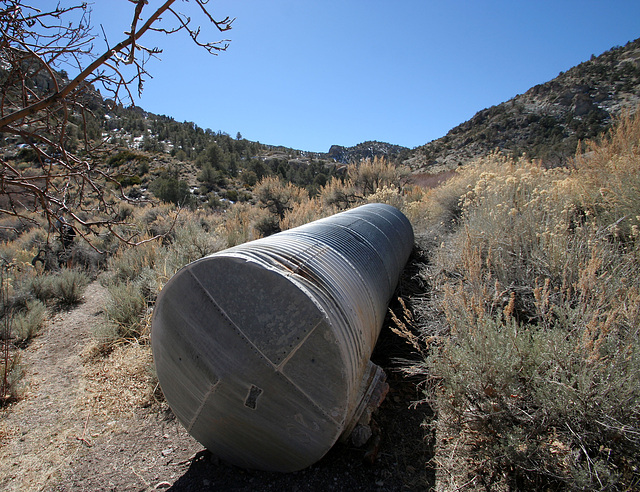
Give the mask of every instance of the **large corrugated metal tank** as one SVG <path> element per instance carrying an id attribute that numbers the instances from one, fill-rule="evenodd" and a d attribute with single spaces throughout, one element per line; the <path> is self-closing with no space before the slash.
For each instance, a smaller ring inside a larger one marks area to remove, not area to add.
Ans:
<path id="1" fill-rule="evenodd" d="M 413 246 L 413 231 L 407 218 L 394 207 L 383 204 L 370 204 L 213 254 L 189 264 L 170 279 L 158 297 L 152 321 L 152 347 L 159 381 L 171 409 L 190 434 L 214 454 L 241 467 L 286 472 L 302 469 L 318 461 L 359 418 L 367 396 L 381 372 L 369 360 L 384 319 L 388 305 Z"/>

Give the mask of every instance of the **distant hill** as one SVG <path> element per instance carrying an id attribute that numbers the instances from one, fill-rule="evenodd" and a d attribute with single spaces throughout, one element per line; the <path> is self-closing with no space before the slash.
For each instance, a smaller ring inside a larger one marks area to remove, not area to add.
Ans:
<path id="1" fill-rule="evenodd" d="M 110 155 L 126 149 L 152 156 L 150 169 L 174 170 L 203 196 L 213 193 L 222 196 L 243 196 L 244 189 L 257 179 L 270 174 L 315 190 L 333 176 L 341 172 L 345 164 L 383 156 L 394 162 L 406 164 L 417 173 L 432 173 L 452 169 L 498 149 L 516 156 L 525 153 L 550 165 L 556 165 L 575 152 L 579 141 L 595 137 L 609 127 L 613 118 L 626 108 L 634 111 L 640 101 L 640 38 L 622 47 L 614 48 L 561 74 L 553 80 L 536 86 L 504 103 L 479 111 L 474 117 L 450 130 L 445 136 L 414 149 L 377 141 L 367 141 L 351 147 L 333 145 L 327 153 L 310 152 L 245 140 L 238 132 L 235 139 L 225 132 L 202 128 L 193 122 L 177 122 L 171 117 L 152 114 L 138 107 L 125 108 L 103 99 L 98 91 L 90 87 L 85 96 L 84 106 L 92 110 L 85 120 L 76 114 L 70 115 L 71 133 L 86 136 L 91 142 L 102 138 Z M 24 141 L 15 136 L 0 135 L 0 146 L 8 157 L 28 158 Z M 34 78 L 32 82 L 36 91 L 49 92 L 53 83 L 45 74 Z M 55 75 L 64 83 L 68 82 L 66 74 L 62 72 Z M 145 176 L 139 176 L 142 188 L 146 187 Z M 73 137 L 71 144 L 78 147 L 78 137 Z M 5 69 L 0 65 L 0 77 Z"/>
<path id="2" fill-rule="evenodd" d="M 358 162 L 363 159 L 372 159 L 375 157 L 386 157 L 390 160 L 394 161 L 401 160 L 408 157 L 410 149 L 402 146 L 376 141 L 366 141 L 355 146 L 349 147 L 345 147 L 337 145 L 333 145 L 329 150 L 327 157 L 341 163 L 347 164 L 353 162 Z"/>
<path id="3" fill-rule="evenodd" d="M 437 171 L 454 168 L 498 149 L 516 156 L 526 153 L 530 157 L 540 159 L 547 165 L 556 165 L 575 152 L 579 141 L 595 137 L 607 129 L 614 118 L 624 109 L 634 111 L 640 102 L 640 38 L 622 47 L 616 47 L 563 73 L 551 81 L 538 85 L 504 103 L 479 111 L 474 117 L 450 130 L 445 136 L 413 149 L 404 163 L 417 171 Z"/>

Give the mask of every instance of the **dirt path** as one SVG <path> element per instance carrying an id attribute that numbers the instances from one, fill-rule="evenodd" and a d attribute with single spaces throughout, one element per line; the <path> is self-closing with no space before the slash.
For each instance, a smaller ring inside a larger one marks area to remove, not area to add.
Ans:
<path id="1" fill-rule="evenodd" d="M 102 310 L 107 290 L 96 281 L 87 287 L 84 302 L 72 311 L 56 314 L 41 335 L 23 353 L 22 364 L 25 369 L 25 398 L 0 414 L 0 491 L 60 490 L 94 491 L 103 490 L 126 491 L 174 490 L 179 491 L 217 490 L 252 491 L 272 490 L 383 491 L 427 490 L 434 481 L 425 464 L 429 458 L 420 427 L 424 417 L 422 413 L 408 407 L 417 397 L 416 388 L 388 367 L 388 354 L 376 362 L 384 366 L 390 380 L 392 390 L 375 417 L 382 433 L 380 451 L 374 464 L 367 464 L 366 450 L 338 444 L 321 461 L 305 470 L 291 474 L 265 473 L 238 469 L 219 461 L 188 435 L 173 417 L 167 406 L 154 400 L 150 374 L 151 354 L 148 346 L 124 345 L 117 348 L 107 357 L 85 357 L 96 327 L 104 321 Z"/>
<path id="2" fill-rule="evenodd" d="M 82 371 L 81 350 L 90 338 L 93 326 L 101 320 L 100 314 L 104 296 L 104 288 L 94 281 L 86 290 L 84 303 L 74 310 L 56 314 L 50 321 L 42 334 L 33 341 L 22 353 L 21 364 L 26 372 L 24 380 L 25 394 L 23 399 L 3 413 L 1 423 L 6 439 L 0 450 L 0 460 L 2 472 L 0 487 L 7 490 L 27 490 L 43 488 L 53 480 L 60 477 L 67 465 L 81 450 L 84 420 L 76 405 Z"/>

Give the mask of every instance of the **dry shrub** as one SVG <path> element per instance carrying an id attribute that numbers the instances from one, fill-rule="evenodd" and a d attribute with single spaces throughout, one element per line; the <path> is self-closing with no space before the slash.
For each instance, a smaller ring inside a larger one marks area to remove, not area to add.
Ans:
<path id="1" fill-rule="evenodd" d="M 104 339 L 104 343 L 116 343 L 122 340 L 129 340 L 144 341 L 148 338 L 149 330 L 149 326 L 145 319 L 147 307 L 147 302 L 138 285 L 131 283 L 119 283 L 109 286 L 109 299 L 105 306 L 105 313 L 109 322 L 116 328 L 111 332 L 113 340 Z M 104 331 L 102 334 L 104 338 L 109 338 L 109 332 Z"/>
<path id="2" fill-rule="evenodd" d="M 151 206 L 150 205 L 143 208 L 137 209 L 135 214 L 136 220 L 140 225 L 141 229 L 146 230 L 148 237 L 165 236 L 170 234 L 174 226 L 177 211 L 175 206 L 163 203 Z M 179 217 L 183 216 L 186 212 L 179 210 Z"/>
<path id="3" fill-rule="evenodd" d="M 309 199 L 308 192 L 304 189 L 297 186 L 289 182 L 285 183 L 277 177 L 267 176 L 262 179 L 256 186 L 253 191 L 259 202 L 259 206 L 268 210 L 281 221 L 287 212 L 293 209 L 295 205 L 300 203 Z"/>
<path id="4" fill-rule="evenodd" d="M 164 263 L 162 271 L 163 275 L 170 277 L 181 268 L 191 262 L 216 252 L 222 249 L 226 246 L 226 241 L 217 233 L 217 229 L 213 230 L 215 224 L 207 224 L 206 229 L 200 222 L 193 220 L 176 226 L 171 243 L 165 246 L 163 253 L 164 257 Z"/>
<path id="5" fill-rule="evenodd" d="M 361 200 L 353 182 L 349 178 L 342 180 L 334 176 L 321 188 L 319 194 L 319 198 L 324 208 L 328 208 L 341 210 L 347 208 Z"/>
<path id="6" fill-rule="evenodd" d="M 113 256 L 109 258 L 108 263 L 110 276 L 113 283 L 131 281 L 136 279 L 145 268 L 153 268 L 155 265 L 159 247 L 157 241 L 150 241 L 134 247 L 123 247 Z"/>
<path id="7" fill-rule="evenodd" d="M 280 222 L 280 230 L 285 230 L 300 226 L 318 219 L 331 215 L 333 212 L 332 208 L 323 207 L 319 199 L 312 199 L 304 200 L 294 206 L 291 210 L 286 212 L 284 217 Z"/>
<path id="8" fill-rule="evenodd" d="M 12 351 L 0 358 L 0 408 L 4 406 L 20 399 L 23 394 L 23 386 L 22 382 L 24 375 L 24 369 L 20 361 L 20 353 L 17 351 Z"/>
<path id="9" fill-rule="evenodd" d="M 42 274 L 36 275 L 31 278 L 29 284 L 29 291 L 35 298 L 46 304 L 56 297 L 56 293 L 54 283 L 54 274 L 46 274 Z"/>
<path id="10" fill-rule="evenodd" d="M 373 160 L 369 159 L 363 159 L 358 163 L 349 165 L 347 169 L 348 180 L 357 188 L 363 197 L 374 193 L 380 188 L 393 186 L 400 187 L 408 181 L 409 173 L 409 169 L 403 166 L 397 166 L 388 161 L 385 157 L 380 157 L 376 156 Z"/>
<path id="11" fill-rule="evenodd" d="M 405 200 L 401 189 L 392 184 L 390 185 L 384 185 L 383 187 L 379 188 L 372 194 L 368 195 L 366 199 L 367 203 L 383 203 L 394 206 L 399 209 L 404 209 Z"/>
<path id="12" fill-rule="evenodd" d="M 86 273 L 82 271 L 74 269 L 63 269 L 50 277 L 54 294 L 58 307 L 65 308 L 69 308 L 76 305 L 82 301 L 84 292 L 90 280 Z"/>
<path id="13" fill-rule="evenodd" d="M 570 233 L 570 222 L 573 212 L 569 199 L 563 192 L 563 186 L 559 184 L 566 178 L 566 172 L 558 169 L 546 170 L 535 164 L 522 160 L 517 162 L 504 162 L 501 169 L 481 172 L 474 186 L 460 199 L 461 213 L 465 225 L 457 232 L 463 236 L 463 245 L 457 251 L 463 254 L 466 250 L 465 242 L 481 247 L 481 254 L 495 280 L 504 286 L 531 286 L 539 275 L 560 278 L 565 267 L 567 249 L 572 237 Z"/>
<path id="14" fill-rule="evenodd" d="M 256 224 L 268 219 L 271 215 L 266 209 L 262 209 L 251 205 L 247 203 L 235 203 L 226 213 L 226 220 L 217 227 L 215 232 L 221 237 L 226 238 L 228 248 L 240 244 L 262 237 L 262 235 L 256 227 Z"/>
<path id="15" fill-rule="evenodd" d="M 485 486 L 499 477 L 512 489 L 557 488 L 600 490 L 634 489 L 640 482 L 640 245 L 636 221 L 640 215 L 637 178 L 640 164 L 640 123 L 625 119 L 606 141 L 599 145 L 590 144 L 588 156 L 578 156 L 576 170 L 547 170 L 525 159 L 514 161 L 494 155 L 464 169 L 429 197 L 438 200 L 444 217 L 452 213 L 455 226 L 436 254 L 427 279 L 434 287 L 434 296 L 447 321 L 450 336 L 440 338 L 423 361 L 410 370 L 425 373 L 431 391 L 427 399 L 447 420 L 438 422 L 441 431 L 464 437 L 467 444 L 464 458 Z"/>
<path id="16" fill-rule="evenodd" d="M 574 198 L 581 214 L 594 216 L 599 227 L 607 229 L 609 233 L 623 237 L 638 236 L 640 223 L 640 160 L 640 117 L 624 114 L 618 124 L 610 131 L 603 143 L 588 142 L 586 153 L 577 155 L 573 163 L 577 170 L 571 182 Z"/>
<path id="17" fill-rule="evenodd" d="M 454 230 L 459 223 L 462 212 L 462 206 L 463 200 L 467 193 L 474 188 L 482 173 L 497 173 L 511 162 L 508 158 L 498 153 L 494 153 L 480 161 L 458 169 L 452 172 L 451 176 L 441 185 L 429 190 L 417 199 L 410 201 L 405 208 L 407 215 L 418 228 L 418 233 L 425 229 L 437 229 L 442 232 Z"/>

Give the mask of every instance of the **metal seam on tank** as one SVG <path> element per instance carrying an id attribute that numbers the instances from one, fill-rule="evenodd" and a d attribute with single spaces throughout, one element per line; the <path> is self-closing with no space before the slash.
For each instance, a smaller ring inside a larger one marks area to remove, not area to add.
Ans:
<path id="1" fill-rule="evenodd" d="M 296 346 L 292 348 L 289 352 L 283 359 L 276 367 L 277 371 L 281 371 L 284 367 L 304 344 L 313 332 L 321 325 L 323 320 L 320 320 L 315 326 L 308 331 L 308 332 Z"/>
<path id="2" fill-rule="evenodd" d="M 386 280 L 387 289 L 390 293 L 394 288 L 393 283 L 390 276 L 388 266 L 384 260 L 365 236 L 350 228 L 341 224 L 335 224 L 334 227 L 355 238 L 364 248 L 360 248 L 365 256 L 353 254 L 353 258 L 368 274 L 381 280 Z M 382 275 L 377 275 L 377 272 L 371 272 L 371 270 L 366 268 L 370 263 L 367 253 L 373 257 L 377 258 L 384 271 Z M 358 267 L 358 272 L 361 272 Z M 365 283 L 368 287 L 368 282 Z"/>
<path id="3" fill-rule="evenodd" d="M 358 331 L 363 332 L 363 330 L 357 326 L 358 320 L 351 306 L 344 306 L 340 301 L 345 299 L 344 294 L 333 284 L 324 280 L 322 283 L 316 283 L 317 287 L 322 289 L 326 294 L 326 303 L 328 303 L 328 309 L 333 313 L 340 313 L 339 319 L 343 321 L 334 326 L 337 333 L 345 342 L 352 352 L 347 351 L 349 359 L 353 358 L 351 354 L 355 355 L 356 359 L 364 354 L 364 348 L 361 340 L 357 335 Z M 308 265 L 316 270 L 316 266 Z"/>
<path id="4" fill-rule="evenodd" d="M 337 423 L 335 419 L 326 411 L 321 407 L 297 385 L 285 375 L 271 362 L 269 358 L 264 355 L 246 336 L 238 327 L 236 323 L 224 312 L 197 278 L 190 270 L 189 273 L 203 290 L 219 311 L 231 324 L 236 331 L 241 335 L 241 339 L 248 345 L 270 366 L 274 369 L 274 374 L 278 377 L 284 380 L 288 384 L 304 395 L 308 402 L 328 418 L 334 422 Z M 191 426 L 195 425 L 196 419 L 191 422 Z M 220 378 L 215 386 L 217 386 L 223 378 Z"/>
<path id="5" fill-rule="evenodd" d="M 265 241 L 261 243 L 255 244 L 250 248 L 242 249 L 237 249 L 245 255 L 250 255 L 261 261 L 265 265 L 275 266 L 279 269 L 283 268 L 288 271 L 294 271 L 300 268 L 301 262 L 292 261 L 295 257 L 303 255 L 319 246 L 325 246 L 316 241 L 304 244 L 304 249 L 300 249 L 293 247 L 287 242 L 280 243 L 275 241 Z M 289 255 L 285 255 L 286 250 L 291 250 Z M 311 257 L 323 252 L 320 251 Z"/>
<path id="6" fill-rule="evenodd" d="M 335 262 L 319 262 L 315 264 L 312 262 L 308 264 L 308 271 L 312 271 L 314 277 L 318 279 L 316 286 L 327 292 L 326 297 L 330 302 L 328 309 L 342 313 L 341 317 L 344 322 L 339 324 L 335 327 L 339 334 L 346 338 L 345 340 L 352 349 L 356 360 L 364 355 L 363 339 L 365 333 L 359 316 L 353 311 L 352 306 L 348 306 L 352 315 L 347 314 L 348 312 L 340 301 L 350 298 L 343 282 L 335 282 L 337 274 L 320 276 L 316 275 L 318 271 L 328 271 L 336 266 Z M 343 274 L 349 273 L 357 276 L 349 275 L 353 281 L 349 283 L 358 292 L 362 292 L 362 278 L 356 273 L 358 273 L 349 262 L 342 258 L 351 268 L 347 271 L 341 270 Z M 365 304 L 361 299 L 351 299 L 361 306 Z M 351 352 L 347 351 L 349 359 L 353 359 Z M 341 256 L 337 251 L 331 251 L 336 255 Z M 352 363 L 357 364 L 357 361 L 351 360 Z M 362 335 L 359 338 L 358 331 Z"/>
<path id="7" fill-rule="evenodd" d="M 360 303 L 364 308 L 367 303 L 371 309 L 371 312 L 375 313 L 373 323 L 376 324 L 380 321 L 375 310 L 375 305 L 374 296 L 369 284 L 365 279 L 359 268 L 357 268 L 353 260 L 359 260 L 351 254 L 351 258 L 347 257 L 344 252 L 330 245 L 336 256 L 338 256 L 349 267 L 349 271 L 355 273 L 356 283 L 360 285 L 353 285 L 360 288 L 355 292 L 365 292 L 368 302 Z M 325 269 L 331 268 L 338 273 L 326 276 L 332 280 L 340 279 L 340 273 L 344 273 L 344 271 L 336 271 L 335 269 L 339 264 L 328 263 Z M 362 264 L 366 263 L 360 259 L 359 263 Z M 360 243 L 364 246 L 368 245 Z"/>
<path id="8" fill-rule="evenodd" d="M 343 309 L 339 300 L 349 298 L 348 291 L 345 287 L 344 282 L 335 281 L 342 275 L 349 274 L 350 286 L 357 288 L 362 288 L 364 284 L 362 278 L 350 262 L 338 251 L 333 248 L 329 248 L 333 256 L 329 259 L 317 256 L 305 262 L 305 268 L 307 272 L 311 271 L 317 284 L 328 292 L 332 293 L 333 304 L 339 309 Z M 344 266 L 340 264 L 343 263 L 348 267 L 347 271 L 340 269 L 337 274 L 335 268 L 339 266 Z M 358 321 L 358 317 L 348 316 L 345 318 Z M 324 275 L 319 275 L 318 272 L 327 272 L 330 274 Z M 337 256 L 341 261 L 335 261 Z M 353 321 L 348 324 L 353 327 Z M 353 341 L 358 342 L 357 336 Z M 320 264 L 324 268 L 318 268 Z M 362 305 L 362 302 L 356 303 Z"/>
<path id="9" fill-rule="evenodd" d="M 289 272 L 296 273 L 304 268 L 304 267 L 309 261 L 323 252 L 325 252 L 326 247 L 317 241 L 306 244 L 304 249 L 294 251 L 289 255 L 281 254 L 282 249 L 287 249 L 288 243 L 279 244 L 274 241 L 274 245 L 268 244 L 269 248 L 266 249 L 267 243 L 263 244 L 261 247 L 265 249 L 265 254 L 268 255 L 269 259 L 275 260 L 278 267 L 282 267 Z M 319 246 L 323 246 L 323 249 L 311 255 L 303 261 L 296 262 L 291 260 L 295 257 L 302 257 Z M 293 250 L 297 248 L 290 248 Z"/>
<path id="10" fill-rule="evenodd" d="M 326 283 L 322 282 L 318 277 L 316 271 L 318 269 L 308 264 L 305 275 L 295 274 L 295 281 L 308 283 L 317 300 L 324 306 L 324 310 L 332 321 L 331 324 L 334 334 L 339 342 L 345 349 L 343 354 L 343 358 L 353 365 L 353 357 L 354 353 L 358 357 L 362 356 L 363 350 L 359 340 L 353 336 L 353 331 L 345 328 L 352 325 L 351 318 L 337 299 L 335 295 Z"/>
<path id="11" fill-rule="evenodd" d="M 222 379 L 218 379 L 215 384 L 211 385 L 200 405 L 190 422 L 187 428 L 187 432 L 191 433 L 191 430 L 195 424 L 199 417 L 209 398 L 215 391 L 219 385 Z"/>
<path id="12" fill-rule="evenodd" d="M 354 384 L 357 384 L 357 361 L 362 359 L 363 353 L 358 352 L 358 348 L 353 345 L 346 337 L 351 332 L 340 328 L 349 324 L 348 320 L 345 313 L 330 295 L 316 284 L 311 282 L 307 279 L 299 277 L 293 281 L 297 284 L 302 284 L 314 297 L 316 302 L 320 303 L 322 309 L 326 316 L 330 326 L 332 327 L 344 360 L 348 376 L 346 382 L 350 387 Z"/>
<path id="13" fill-rule="evenodd" d="M 343 313 L 342 319 L 348 320 L 343 324 L 351 328 L 358 319 L 358 316 L 348 316 L 341 305 L 336 298 L 336 290 L 342 299 L 350 297 L 345 296 L 342 289 L 336 289 L 334 284 L 327 281 L 327 276 L 318 275 L 317 271 L 322 269 L 314 268 L 313 271 L 307 270 L 307 275 L 311 273 L 312 275 L 310 282 L 317 284 L 317 286 L 326 290 L 330 294 L 326 297 L 332 300 L 331 305 L 326 307 Z M 264 242 L 261 244 L 254 244 L 251 249 L 243 250 L 234 248 L 234 256 L 238 256 L 242 257 L 246 260 L 250 258 L 263 266 L 272 265 L 276 258 L 276 256 L 270 248 L 275 246 Z M 360 358 L 364 352 L 364 349 L 361 343 L 361 337 L 356 336 L 353 329 L 346 329 L 337 327 L 337 335 L 353 349 L 355 354 Z M 364 282 L 362 278 L 349 262 L 350 271 L 356 273 L 360 279 L 359 283 L 363 285 Z M 328 249 L 335 255 L 345 258 L 333 248 Z M 328 262 L 327 265 L 333 268 L 335 262 Z M 328 277 L 331 280 L 335 275 Z M 351 354 L 347 349 L 347 354 Z M 300 276 L 298 272 L 296 275 Z"/>
<path id="14" fill-rule="evenodd" d="M 341 327 L 348 325 L 349 321 L 347 315 L 341 307 L 326 290 L 322 288 L 317 284 L 304 277 L 296 276 L 292 276 L 292 282 L 303 287 L 306 292 L 313 296 L 315 302 L 319 304 L 334 335 L 347 371 L 347 384 L 351 385 L 356 374 L 355 370 L 354 353 L 356 357 L 362 357 L 361 349 L 353 340 L 348 337 L 350 332 Z"/>
<path id="15" fill-rule="evenodd" d="M 215 308 L 229 323 L 232 329 L 234 330 L 241 340 L 251 348 L 253 352 L 260 356 L 267 364 L 275 369 L 276 366 L 272 362 L 246 335 L 239 327 L 228 315 L 215 300 L 208 290 L 205 288 L 195 274 L 189 268 L 188 272 L 205 294 L 213 304 Z"/>
<path id="16" fill-rule="evenodd" d="M 357 365 L 357 361 L 363 356 L 364 350 L 361 337 L 357 337 L 353 327 L 359 317 L 348 315 L 339 301 L 336 297 L 343 298 L 347 297 L 338 288 L 338 296 L 334 285 L 326 280 L 326 276 L 318 275 L 318 271 L 323 270 L 307 261 L 305 265 L 305 275 L 300 275 L 300 271 L 293 275 L 292 279 L 304 279 L 310 285 L 314 286 L 313 292 L 324 291 L 324 295 L 316 300 L 322 300 L 323 310 L 326 314 L 341 313 L 337 318 L 342 320 L 338 323 L 332 323 L 335 335 L 344 343 L 347 349 L 344 354 L 349 359 L 353 359 L 354 354 L 357 360 L 349 360 L 352 366 Z M 249 251 L 234 250 L 235 255 L 240 255 L 246 259 L 256 257 L 263 260 L 265 255 L 271 260 L 275 260 L 271 249 L 274 244 L 257 244 Z M 332 248 L 327 249 L 334 255 L 342 256 Z M 327 265 L 333 267 L 335 262 L 328 261 Z M 293 273 L 287 268 L 289 274 Z"/>
<path id="17" fill-rule="evenodd" d="M 335 289 L 331 289 L 332 285 L 327 283 L 323 276 L 319 276 L 317 268 L 310 269 L 311 264 L 306 262 L 304 275 L 301 275 L 299 270 L 295 275 L 292 271 L 282 272 L 290 275 L 296 279 L 300 278 L 305 279 L 312 285 L 318 289 L 323 290 L 327 293 L 323 299 L 324 311 L 335 312 L 340 312 L 344 321 L 343 323 L 333 324 L 335 335 L 352 350 L 359 356 L 364 352 L 359 343 L 358 337 L 353 337 L 353 330 L 346 330 L 341 326 L 351 326 L 353 317 L 347 315 L 343 307 L 335 298 Z M 350 358 L 352 353 L 347 348 L 345 355 Z"/>
<path id="18" fill-rule="evenodd" d="M 342 423 L 338 421 L 333 417 L 324 409 L 320 406 L 305 392 L 297 385 L 290 380 L 286 375 L 279 371 L 275 372 L 276 377 L 284 381 L 288 385 L 304 396 L 310 404 L 314 407 L 323 415 L 328 419 L 338 425 Z"/>
<path id="19" fill-rule="evenodd" d="M 342 350 L 343 358 L 349 362 L 351 367 L 355 368 L 365 352 L 361 342 L 363 337 L 357 337 L 353 329 L 345 329 L 344 326 L 349 327 L 353 326 L 354 317 L 347 315 L 340 303 L 335 300 L 335 296 L 330 293 L 331 289 L 327 290 L 327 286 L 317 274 L 314 269 L 312 273 L 313 279 L 309 280 L 309 284 L 314 285 L 318 288 L 324 288 L 328 293 L 324 298 L 322 311 L 328 316 L 327 312 L 340 312 L 341 323 L 332 323 L 336 337 L 345 345 L 346 350 Z M 256 245 L 251 249 L 243 250 L 239 248 L 234 248 L 233 254 L 215 254 L 210 256 L 228 256 L 259 264 L 261 267 L 277 271 L 277 264 L 273 264 L 274 256 L 264 244 Z M 261 353 L 261 356 L 266 357 L 270 364 L 277 368 L 277 364 Z M 291 271 L 279 271 L 286 277 Z M 238 328 L 236 328 L 246 340 L 246 335 Z M 305 295 L 309 296 L 306 290 L 302 290 Z M 350 374 L 355 374 L 355 370 L 350 370 Z M 294 283 L 298 288 L 300 284 Z M 301 277 L 298 273 L 295 277 Z"/>

